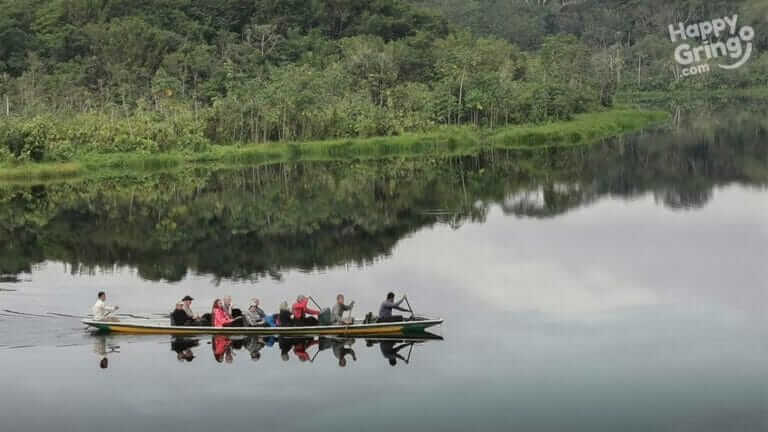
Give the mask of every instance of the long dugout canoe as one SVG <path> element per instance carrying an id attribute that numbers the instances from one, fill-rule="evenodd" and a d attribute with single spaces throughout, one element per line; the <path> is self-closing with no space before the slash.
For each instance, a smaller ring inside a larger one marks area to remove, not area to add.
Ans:
<path id="1" fill-rule="evenodd" d="M 88 319 L 81 321 L 85 324 L 102 331 L 136 334 L 164 334 L 187 335 L 199 334 L 268 335 L 403 335 L 423 333 L 427 328 L 442 324 L 444 319 L 418 318 L 416 319 L 397 322 L 367 323 L 358 322 L 347 325 L 332 325 L 269 327 L 222 327 L 200 326 L 173 326 L 154 320 L 138 320 L 100 321 Z"/>

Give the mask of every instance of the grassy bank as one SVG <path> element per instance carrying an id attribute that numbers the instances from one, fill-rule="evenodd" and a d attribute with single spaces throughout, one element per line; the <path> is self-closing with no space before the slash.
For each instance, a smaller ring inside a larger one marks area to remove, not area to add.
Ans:
<path id="1" fill-rule="evenodd" d="M 674 91 L 644 91 L 622 92 L 618 92 L 615 99 L 617 103 L 634 106 L 661 105 L 671 103 L 685 104 L 691 102 L 719 101 L 731 99 L 768 99 L 768 87 L 752 87 L 754 88 L 705 90 L 697 89 L 686 89 Z"/>
<path id="2" fill-rule="evenodd" d="M 478 129 L 467 127 L 446 127 L 427 133 L 360 139 L 342 139 L 302 142 L 281 142 L 262 144 L 221 146 L 213 145 L 202 151 L 174 151 L 163 153 L 109 153 L 88 155 L 70 162 L 56 163 L 26 163 L 18 165 L 7 164 L 0 167 L 0 181 L 24 181 L 118 174 L 130 170 L 166 170 L 181 166 L 198 164 L 227 166 L 298 161 L 372 159 L 392 157 L 443 156 L 470 154 L 486 149 L 590 143 L 602 139 L 638 130 L 665 120 L 668 116 L 666 112 L 629 109 L 615 109 L 608 111 L 576 115 L 573 120 L 537 125 L 524 125 L 499 129 Z"/>

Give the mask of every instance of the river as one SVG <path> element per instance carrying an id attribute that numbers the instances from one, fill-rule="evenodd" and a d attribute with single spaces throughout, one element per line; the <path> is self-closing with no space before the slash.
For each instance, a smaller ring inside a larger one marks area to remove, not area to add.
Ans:
<path id="1" fill-rule="evenodd" d="M 733 431 L 768 430 L 768 267 L 768 129 L 762 109 L 733 110 L 691 109 L 670 125 L 593 145 L 490 152 L 444 159 L 393 159 L 359 162 L 312 162 L 213 170 L 199 168 L 62 182 L 0 185 L 0 365 L 3 387 L 0 404 L 3 431 L 308 430 Z M 387 292 L 406 293 L 417 314 L 444 317 L 436 340 L 303 339 L 295 340 L 195 337 L 95 335 L 85 330 L 78 317 L 86 315 L 101 289 L 122 313 L 162 317 L 182 295 L 192 295 L 196 312 L 208 311 L 214 298 L 230 294 L 241 308 L 256 296 L 268 312 L 304 293 L 329 307 L 339 291 L 355 302 L 355 316 L 376 310 Z"/>

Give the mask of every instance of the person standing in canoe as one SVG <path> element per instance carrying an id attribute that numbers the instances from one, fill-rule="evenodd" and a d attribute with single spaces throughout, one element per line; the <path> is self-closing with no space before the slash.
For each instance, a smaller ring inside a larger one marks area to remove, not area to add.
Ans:
<path id="1" fill-rule="evenodd" d="M 309 308 L 308 303 L 309 299 L 303 295 L 298 295 L 296 303 L 292 305 L 293 317 L 293 321 L 296 323 L 306 325 L 317 325 L 318 322 L 316 318 L 308 315 L 319 315 L 320 311 Z"/>
<path id="2" fill-rule="evenodd" d="M 393 292 L 389 292 L 386 297 L 385 301 L 380 305 L 379 315 L 378 322 L 391 322 L 402 321 L 403 317 L 399 315 L 393 316 L 392 311 L 394 308 L 400 311 L 409 312 L 409 310 L 399 306 L 405 301 L 406 296 L 403 296 L 399 301 L 395 302 L 395 295 Z"/>
<path id="3" fill-rule="evenodd" d="M 345 320 L 343 317 L 344 312 L 352 309 L 355 303 L 353 300 L 348 306 L 344 302 L 345 298 L 343 294 L 337 294 L 337 301 L 332 308 L 331 319 L 332 324 L 351 324 L 353 320 L 349 319 Z"/>
<path id="4" fill-rule="evenodd" d="M 101 291 L 97 295 L 97 301 L 92 307 L 93 319 L 97 321 L 119 321 L 117 317 L 108 316 L 113 312 L 117 311 L 119 308 L 119 306 L 108 306 L 106 303 L 106 296 L 105 292 Z"/>

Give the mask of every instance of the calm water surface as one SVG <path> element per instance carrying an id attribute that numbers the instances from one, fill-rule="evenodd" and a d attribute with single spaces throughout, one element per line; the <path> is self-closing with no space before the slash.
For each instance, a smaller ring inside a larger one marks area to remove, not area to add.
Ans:
<path id="1" fill-rule="evenodd" d="M 711 113 L 705 111 L 687 115 L 680 124 L 590 147 L 492 153 L 451 159 L 293 164 L 212 172 L 199 169 L 103 181 L 85 180 L 50 185 L 0 185 L 0 367 L 3 386 L 0 407 L 2 431 L 94 431 L 263 429 L 298 430 L 343 430 L 700 431 L 768 431 L 768 282 L 768 127 L 761 112 Z M 257 296 L 268 311 L 304 292 L 329 305 L 338 291 L 357 301 L 357 315 L 377 308 L 387 290 L 408 294 L 417 313 L 444 317 L 446 323 L 437 331 L 445 340 L 417 341 L 332 340 L 177 339 L 164 336 L 106 336 L 87 333 L 79 322 L 101 289 L 125 312 L 146 316 L 163 315 L 182 295 L 193 294 L 198 313 L 207 310 L 215 297 L 231 294 L 238 306 Z M 394 367 L 385 355 L 401 347 Z"/>

